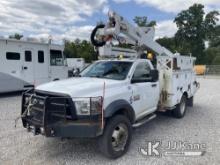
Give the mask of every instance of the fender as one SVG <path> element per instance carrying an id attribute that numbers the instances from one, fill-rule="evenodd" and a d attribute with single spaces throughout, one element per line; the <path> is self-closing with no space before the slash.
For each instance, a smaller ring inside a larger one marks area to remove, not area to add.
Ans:
<path id="1" fill-rule="evenodd" d="M 126 110 L 128 112 L 129 118 L 133 124 L 134 120 L 135 122 L 135 115 L 133 107 L 125 100 L 120 99 L 122 100 L 117 100 L 113 102 L 107 106 L 104 112 L 104 117 L 107 118 L 108 118 L 112 116 L 117 112 L 121 110 Z"/>

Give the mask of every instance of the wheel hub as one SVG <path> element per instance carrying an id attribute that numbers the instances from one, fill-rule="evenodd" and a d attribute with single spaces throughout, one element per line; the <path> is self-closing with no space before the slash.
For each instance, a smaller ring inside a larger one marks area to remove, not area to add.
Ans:
<path id="1" fill-rule="evenodd" d="M 128 129 L 126 125 L 121 123 L 122 124 L 117 125 L 114 130 L 112 134 L 112 146 L 115 151 L 125 150 L 124 149 L 124 148 L 127 142 L 128 136 Z"/>

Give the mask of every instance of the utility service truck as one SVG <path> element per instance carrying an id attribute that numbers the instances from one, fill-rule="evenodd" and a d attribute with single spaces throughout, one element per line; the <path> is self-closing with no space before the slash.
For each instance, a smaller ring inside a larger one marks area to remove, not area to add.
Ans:
<path id="1" fill-rule="evenodd" d="M 14 91 L 18 91 L 28 89 L 41 84 L 55 80 L 68 78 L 68 68 L 65 64 L 65 59 L 63 55 L 64 46 L 47 43 L 43 43 L 35 41 L 24 40 L 6 39 L 0 39 L 0 93 L 10 92 Z"/>
<path id="2" fill-rule="evenodd" d="M 193 68 L 195 58 L 190 56 L 184 56 L 172 53 L 154 41 L 154 28 L 150 27 L 136 27 L 126 21 L 125 19 L 114 12 L 109 12 L 109 19 L 107 23 L 99 25 L 94 29 L 91 35 L 91 40 L 99 54 L 99 60 L 90 65 L 75 77 L 70 79 L 57 81 L 41 85 L 23 94 L 21 116 L 24 127 L 36 135 L 40 134 L 47 137 L 54 137 L 69 138 L 73 137 L 84 138 L 97 138 L 97 141 L 103 154 L 111 158 L 116 158 L 121 156 L 128 150 L 131 140 L 133 128 L 140 126 L 156 117 L 156 111 L 171 111 L 175 118 L 180 118 L 184 117 L 187 106 L 192 106 L 195 93 L 199 86 Z"/>

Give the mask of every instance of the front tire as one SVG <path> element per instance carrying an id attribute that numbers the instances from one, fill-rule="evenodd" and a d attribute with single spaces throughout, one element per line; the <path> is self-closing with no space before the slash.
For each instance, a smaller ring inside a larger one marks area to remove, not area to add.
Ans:
<path id="1" fill-rule="evenodd" d="M 132 135 L 132 128 L 131 123 L 126 116 L 120 115 L 116 115 L 118 116 L 115 116 L 109 120 L 106 126 L 103 134 L 98 140 L 99 148 L 102 153 L 106 156 L 110 158 L 115 159 L 125 154 L 127 151 L 129 147 L 131 141 Z"/>
<path id="2" fill-rule="evenodd" d="M 179 104 L 177 104 L 175 109 L 173 111 L 173 116 L 177 118 L 183 118 L 184 117 L 186 112 L 186 108 L 187 104 L 186 105 L 187 99 L 185 95 L 183 95 Z"/>

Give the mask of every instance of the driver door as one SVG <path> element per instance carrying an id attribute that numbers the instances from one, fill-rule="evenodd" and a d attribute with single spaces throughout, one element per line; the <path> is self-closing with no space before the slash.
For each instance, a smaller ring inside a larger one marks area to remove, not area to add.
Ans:
<path id="1" fill-rule="evenodd" d="M 132 92 L 133 102 L 133 106 L 136 112 L 137 118 L 139 119 L 153 112 L 157 107 L 157 106 L 159 99 L 159 84 L 157 80 L 157 82 L 153 82 L 151 77 L 150 76 L 151 67 L 149 63 L 147 61 L 145 62 L 141 62 L 137 65 L 131 80 Z"/>

